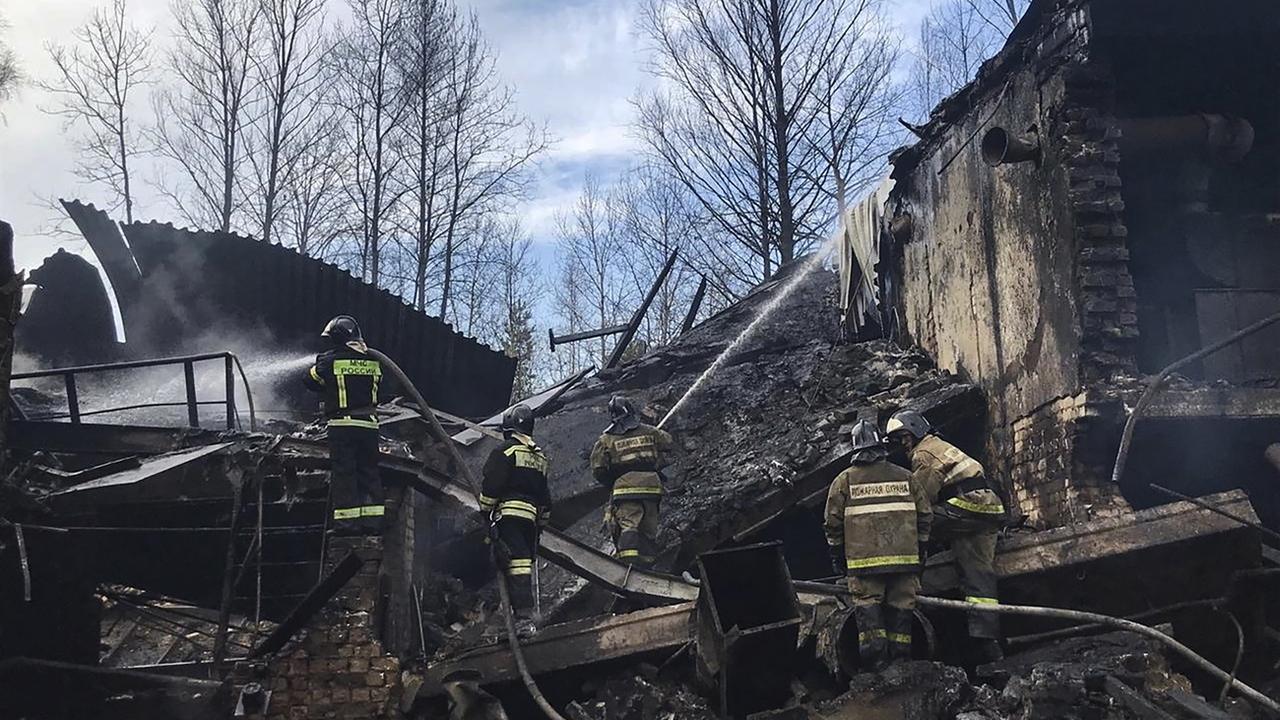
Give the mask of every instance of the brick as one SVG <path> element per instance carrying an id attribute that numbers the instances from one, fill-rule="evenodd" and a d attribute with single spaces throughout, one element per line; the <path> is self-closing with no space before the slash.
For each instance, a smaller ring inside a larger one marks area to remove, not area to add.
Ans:
<path id="1" fill-rule="evenodd" d="M 380 705 L 384 704 L 391 698 L 391 688 L 386 686 L 380 686 L 382 687 L 370 688 L 370 699 L 371 701 Z"/>
<path id="2" fill-rule="evenodd" d="M 307 720 L 311 717 L 308 706 L 304 705 L 299 705 L 289 708 L 289 716 L 290 720 Z"/>
<path id="3" fill-rule="evenodd" d="M 352 702 L 369 702 L 371 699 L 371 690 L 365 686 L 360 688 L 355 688 L 350 691 L 350 697 Z"/>
<path id="4" fill-rule="evenodd" d="M 369 687 L 378 687 L 386 684 L 386 674 L 382 672 L 368 672 L 365 677 L 365 684 Z"/>
<path id="5" fill-rule="evenodd" d="M 1110 246 L 1089 246 L 1081 248 L 1079 252 L 1079 256 L 1082 261 L 1092 262 L 1096 261 L 1101 262 L 1121 262 L 1129 260 L 1130 255 L 1128 248 L 1120 245 L 1114 245 Z"/>
<path id="6" fill-rule="evenodd" d="M 356 674 L 363 674 L 369 671 L 370 667 L 370 661 L 365 658 L 354 658 L 349 661 L 348 672 Z"/>
<path id="7" fill-rule="evenodd" d="M 334 704 L 346 703 L 351 700 L 350 691 L 346 688 L 333 688 L 331 697 Z"/>
<path id="8" fill-rule="evenodd" d="M 393 657 L 380 657 L 369 660 L 369 666 L 372 670 L 381 671 L 391 671 L 393 672 L 398 670 L 398 660 Z"/>

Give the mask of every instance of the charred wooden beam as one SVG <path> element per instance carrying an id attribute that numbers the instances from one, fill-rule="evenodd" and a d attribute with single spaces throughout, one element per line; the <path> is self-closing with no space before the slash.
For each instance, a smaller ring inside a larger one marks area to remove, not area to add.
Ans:
<path id="1" fill-rule="evenodd" d="M 536 675 L 664 650 L 676 650 L 693 639 L 694 602 L 681 604 L 548 627 L 521 643 L 531 672 Z M 518 679 L 518 669 L 506 643 L 502 642 L 471 650 L 460 656 L 427 667 L 426 677 L 416 696 L 420 700 L 443 694 L 445 681 L 452 676 L 467 674 L 482 685 Z"/>
<path id="2" fill-rule="evenodd" d="M 335 566 L 334 570 L 318 583 L 262 643 L 252 650 L 250 658 L 259 658 L 269 655 L 281 649 L 296 632 L 304 627 L 315 614 L 348 582 L 358 573 L 364 562 L 355 552 L 350 552 Z"/>

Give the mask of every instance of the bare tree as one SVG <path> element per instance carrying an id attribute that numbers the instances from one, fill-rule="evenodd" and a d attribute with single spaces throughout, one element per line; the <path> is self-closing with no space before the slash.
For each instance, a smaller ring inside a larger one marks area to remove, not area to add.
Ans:
<path id="1" fill-rule="evenodd" d="M 532 238 L 522 230 L 518 221 L 512 219 L 497 223 L 492 236 L 497 239 L 496 276 L 493 286 L 497 299 L 494 325 L 498 332 L 490 339 L 509 356 L 515 358 L 517 365 L 512 397 L 513 401 L 528 397 L 537 391 L 539 382 L 539 348 L 534 323 L 534 316 L 545 290 L 540 280 L 540 269 L 534 255 Z"/>
<path id="2" fill-rule="evenodd" d="M 323 73 L 329 42 L 323 35 L 325 0 L 257 0 L 261 19 L 262 50 L 253 60 L 262 100 L 261 113 L 253 125 L 253 147 L 248 156 L 254 168 L 256 184 L 252 199 L 262 242 L 276 241 L 276 226 L 280 218 L 282 194 L 291 183 L 306 180 L 296 177 L 308 159 L 308 144 L 316 140 L 315 135 L 327 122 L 322 95 L 326 78 Z"/>
<path id="3" fill-rule="evenodd" d="M 406 124 L 405 135 L 411 153 L 413 234 L 414 240 L 409 249 L 414 263 L 412 303 L 418 310 L 425 310 L 428 296 L 428 272 L 432 259 L 432 251 L 441 233 L 440 227 L 443 223 L 442 199 L 446 158 L 446 137 L 444 97 L 445 73 L 452 45 L 448 36 L 456 21 L 456 11 L 444 0 L 411 0 L 410 16 L 402 58 L 412 116 Z"/>
<path id="4" fill-rule="evenodd" d="M 1003 38 L 1007 37 L 1012 30 L 1017 24 L 1029 4 L 1030 0 L 964 0 L 971 11 L 977 15 L 996 33 Z"/>
<path id="5" fill-rule="evenodd" d="M 258 0 L 174 0 L 172 6 L 175 28 L 168 66 L 177 86 L 160 93 L 155 104 L 154 143 L 160 155 L 178 168 L 182 183 L 174 185 L 161 177 L 160 190 L 186 219 L 195 224 L 230 232 L 245 206 L 241 185 L 244 181 L 245 132 L 250 119 L 253 87 L 252 66 L 261 18 Z"/>
<path id="6" fill-rule="evenodd" d="M 386 233 L 392 225 L 390 218 L 406 189 L 396 178 L 405 155 L 394 150 L 393 143 L 410 109 L 404 97 L 404 87 L 394 58 L 402 47 L 405 16 L 400 0 L 349 0 L 354 23 L 339 43 L 335 56 L 338 85 L 337 100 L 344 116 L 350 146 L 345 150 L 350 156 L 348 195 L 358 214 L 360 276 L 376 286 L 382 282 L 382 251 Z"/>
<path id="7" fill-rule="evenodd" d="M 718 254 L 725 271 L 747 282 L 768 276 L 776 262 L 787 262 L 818 240 L 832 214 L 823 201 L 821 161 L 807 139 L 822 110 L 814 98 L 815 88 L 861 28 L 863 0 L 649 0 L 642 22 L 655 47 L 654 73 L 672 89 L 667 95 L 653 94 L 639 102 L 638 132 L 655 158 L 677 176 L 724 232 L 738 240 L 736 252 Z M 744 251 L 755 267 L 744 264 Z"/>
<path id="8" fill-rule="evenodd" d="M 0 37 L 0 102 L 8 101 L 12 96 L 23 78 L 16 56 L 11 47 Z M 0 31 L 8 30 L 8 25 L 0 15 Z"/>
<path id="9" fill-rule="evenodd" d="M 522 195 L 528 179 L 527 171 L 533 162 L 549 145 L 550 139 L 545 129 L 537 126 L 522 116 L 515 107 L 514 90 L 500 84 L 493 55 L 483 37 L 476 16 L 472 14 L 454 25 L 449 35 L 455 40 L 445 63 L 443 104 L 445 129 L 446 178 L 445 217 L 443 225 L 443 265 L 439 317 L 448 318 L 454 271 L 454 257 L 465 237 L 458 231 L 476 215 L 500 210 L 503 204 Z"/>
<path id="10" fill-rule="evenodd" d="M 682 185 L 659 169 L 643 166 L 624 174 L 610 194 L 610 201 L 618 223 L 622 247 L 625 251 L 625 271 L 631 278 L 636 298 L 647 293 L 659 275 L 671 252 L 680 250 L 686 262 L 678 262 L 656 295 L 644 321 L 643 338 L 649 347 L 665 345 L 677 337 L 700 277 L 687 261 L 700 258 L 697 253 L 703 238 L 703 223 Z"/>
<path id="11" fill-rule="evenodd" d="M 306 134 L 299 136 L 297 154 L 293 156 L 290 181 L 281 186 L 281 217 L 299 253 L 315 257 L 326 257 L 332 244 L 351 229 L 343 181 L 347 167 L 343 153 L 347 144 L 339 118 L 330 109 L 304 129 Z"/>
<path id="12" fill-rule="evenodd" d="M 914 116 L 925 119 L 936 104 L 962 87 L 974 78 L 980 65 L 998 51 L 1026 7 L 1028 0 L 941 0 L 932 5 L 921 25 L 915 61 L 910 73 L 911 99 Z"/>
<path id="13" fill-rule="evenodd" d="M 810 129 L 810 145 L 822 163 L 802 165 L 803 170 L 821 169 L 825 176 L 812 179 L 828 199 L 834 199 L 839 217 L 843 217 L 850 202 L 884 175 L 888 154 L 899 141 L 899 129 L 895 120 L 903 102 L 903 89 L 892 79 L 899 60 L 899 41 L 887 28 L 879 0 L 861 0 L 853 9 L 856 30 L 845 37 L 844 43 L 823 69 L 813 91 L 819 112 Z"/>
<path id="14" fill-rule="evenodd" d="M 622 241 L 616 209 L 596 179 L 588 174 L 573 210 L 557 217 L 559 259 L 566 270 L 565 274 L 573 277 L 581 292 L 582 306 L 573 309 L 579 312 L 578 324 L 570 330 L 594 329 L 615 324 L 621 321 L 626 303 L 631 298 L 633 285 L 626 275 L 625 245 Z M 609 339 L 603 337 L 598 340 L 598 363 L 602 366 L 609 354 Z"/>
<path id="15" fill-rule="evenodd" d="M 37 82 L 37 86 L 53 96 L 55 104 L 42 110 L 64 118 L 69 129 L 80 129 L 83 133 L 76 141 L 78 153 L 77 174 L 90 183 L 104 185 L 113 195 L 112 210 L 123 206 L 127 223 L 133 221 L 134 195 L 131 161 L 138 152 L 139 135 L 132 116 L 133 103 L 140 88 L 152 81 L 152 29 L 138 29 L 126 19 L 126 0 L 113 0 L 109 7 L 96 9 L 88 21 L 73 31 L 74 46 L 49 43 L 46 48 L 55 69 L 51 79 Z M 4 71 L 0 68 L 0 86 Z"/>

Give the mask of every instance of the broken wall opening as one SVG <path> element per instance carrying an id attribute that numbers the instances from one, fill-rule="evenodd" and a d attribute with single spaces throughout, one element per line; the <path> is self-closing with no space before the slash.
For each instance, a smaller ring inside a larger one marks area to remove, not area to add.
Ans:
<path id="1" fill-rule="evenodd" d="M 1230 11 L 1192 0 L 1173 0 L 1139 11 L 1144 2 L 1095 3 L 1092 7 L 1093 53 L 1114 77 L 1114 110 L 1121 132 L 1121 173 L 1131 270 L 1138 296 L 1138 366 L 1150 374 L 1199 348 L 1280 310 L 1280 224 L 1273 215 L 1280 209 L 1280 96 L 1273 91 L 1280 68 L 1280 6 L 1259 0 L 1233 3 Z M 1271 328 L 1187 370 L 1195 378 L 1248 382 L 1276 378 L 1280 363 L 1280 329 Z"/>
<path id="2" fill-rule="evenodd" d="M 1196 497 L 1237 488 L 1245 490 L 1261 521 L 1269 527 L 1280 527 L 1280 470 L 1265 458 L 1266 447 L 1280 440 L 1280 418 L 1237 419 L 1214 417 L 1145 419 L 1136 426 L 1122 487 L 1125 498 L 1136 510 L 1170 502 L 1171 497 L 1147 486 L 1153 483 L 1189 496 Z"/>

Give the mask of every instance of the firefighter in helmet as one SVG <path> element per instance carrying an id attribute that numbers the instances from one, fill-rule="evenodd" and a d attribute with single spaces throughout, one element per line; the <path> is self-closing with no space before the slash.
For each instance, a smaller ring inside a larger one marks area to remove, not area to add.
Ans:
<path id="1" fill-rule="evenodd" d="M 331 346 L 319 355 L 304 380 L 309 389 L 322 393 L 330 455 L 330 499 L 334 532 L 338 534 L 375 534 L 381 531 L 385 510 L 383 492 L 378 469 L 379 429 L 377 413 L 379 385 L 382 377 L 381 363 L 369 355 L 358 324 L 350 315 L 339 315 L 328 322 L 321 334 Z"/>
<path id="2" fill-rule="evenodd" d="M 1004 521 L 1005 507 L 1000 497 L 987 479 L 982 465 L 959 449 L 936 434 L 928 421 L 917 411 L 903 410 L 892 416 L 885 429 L 889 440 L 908 454 L 913 475 L 932 505 L 934 514 L 933 537 L 950 544 L 967 602 L 994 604 L 998 602 L 994 559 L 997 537 Z M 977 662 L 990 662 L 1002 658 L 998 617 L 993 613 L 971 612 L 969 616 L 969 635 L 974 641 L 973 654 Z"/>
<path id="3" fill-rule="evenodd" d="M 596 481 L 612 490 L 606 520 L 613 538 L 617 557 L 628 564 L 646 567 L 652 563 L 657 550 L 658 515 L 661 496 L 663 491 L 661 470 L 667 465 L 674 445 L 671 435 L 663 430 L 643 423 L 635 406 L 630 399 L 616 394 L 609 400 L 608 409 L 612 422 L 597 441 L 591 453 L 591 467 Z"/>
<path id="4" fill-rule="evenodd" d="M 482 510 L 490 515 L 493 536 L 498 543 L 499 561 L 504 563 L 510 589 L 511 603 L 521 632 L 528 633 L 533 629 L 534 588 L 533 577 L 539 529 L 550 519 L 551 501 L 548 485 L 549 460 L 533 439 L 534 413 L 527 405 L 519 404 L 507 409 L 502 418 L 503 442 L 491 452 L 484 465 L 480 502 Z"/>
<path id="5" fill-rule="evenodd" d="M 846 576 L 859 632 L 859 652 L 863 667 L 876 672 L 890 663 L 910 658 L 913 615 L 920 586 L 919 576 L 924 543 L 928 540 L 932 519 L 932 509 L 922 489 L 915 484 L 911 473 L 887 461 L 889 451 L 875 424 L 861 419 L 852 428 L 853 463 L 832 482 L 826 503 L 824 529 L 835 573 Z"/>

